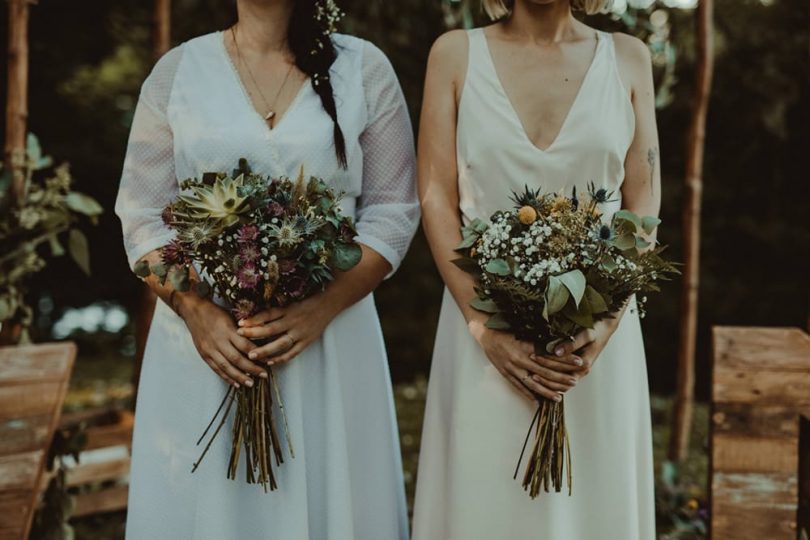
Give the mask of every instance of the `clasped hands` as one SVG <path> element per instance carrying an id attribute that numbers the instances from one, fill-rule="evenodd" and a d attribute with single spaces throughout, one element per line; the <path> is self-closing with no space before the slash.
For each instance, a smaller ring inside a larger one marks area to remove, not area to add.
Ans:
<path id="1" fill-rule="evenodd" d="M 618 319 L 606 319 L 596 323 L 593 329 L 587 329 L 578 333 L 573 340 L 559 344 L 552 354 L 542 355 L 536 354 L 533 344 L 517 340 L 512 334 L 486 328 L 480 320 L 471 321 L 469 325 L 472 334 L 482 347 L 490 361 L 499 372 L 522 394 L 533 401 L 537 395 L 560 402 L 564 393 L 575 387 L 580 380 L 588 374 L 597 358 L 607 344 L 618 325 Z"/>

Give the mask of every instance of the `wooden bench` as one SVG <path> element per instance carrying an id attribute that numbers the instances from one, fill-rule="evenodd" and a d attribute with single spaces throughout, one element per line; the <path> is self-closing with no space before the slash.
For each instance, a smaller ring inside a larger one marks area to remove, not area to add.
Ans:
<path id="1" fill-rule="evenodd" d="M 796 328 L 758 328 L 714 327 L 713 334 L 712 427 L 711 434 L 711 539 L 716 540 L 796 540 L 799 515 L 800 428 L 802 416 L 810 418 L 810 336 Z M 801 469 L 804 476 L 810 471 L 810 451 L 807 447 L 809 434 L 805 433 L 800 451 L 803 455 Z M 808 487 L 810 480 L 805 476 L 801 482 Z M 802 507 L 806 513 L 808 501 L 802 500 Z M 810 496 L 805 487 L 801 497 Z M 810 523 L 804 514 L 803 523 Z"/>
<path id="2" fill-rule="evenodd" d="M 58 423 L 76 353 L 75 345 L 70 342 L 43 345 L 0 348 L 0 540 L 25 539 L 28 535 L 46 462 L 47 453 L 56 427 Z"/>

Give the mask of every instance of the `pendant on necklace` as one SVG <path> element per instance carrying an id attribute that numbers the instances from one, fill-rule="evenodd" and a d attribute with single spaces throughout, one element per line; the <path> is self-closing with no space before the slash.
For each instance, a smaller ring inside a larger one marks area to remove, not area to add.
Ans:
<path id="1" fill-rule="evenodd" d="M 273 120 L 276 115 L 275 111 L 270 110 L 264 117 L 266 121 L 269 121 Z"/>

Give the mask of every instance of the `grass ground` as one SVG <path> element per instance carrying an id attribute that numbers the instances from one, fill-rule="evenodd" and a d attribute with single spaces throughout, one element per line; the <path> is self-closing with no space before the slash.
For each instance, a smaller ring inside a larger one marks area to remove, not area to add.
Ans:
<path id="1" fill-rule="evenodd" d="M 130 365 L 128 361 L 113 362 L 101 359 L 82 358 L 77 364 L 66 403 L 66 409 L 73 410 L 113 403 L 126 403 L 131 400 Z M 400 433 L 406 491 L 410 508 L 413 498 L 427 385 L 423 378 L 411 383 L 395 385 L 395 395 Z M 683 465 L 681 471 L 681 483 L 688 487 L 688 491 L 699 497 L 705 494 L 708 463 L 706 448 L 708 432 L 708 410 L 704 404 L 696 404 L 689 459 Z M 74 524 L 77 540 L 122 540 L 125 513 L 120 512 L 76 520 Z M 671 399 L 660 396 L 653 396 L 651 404 L 653 425 L 653 439 L 657 478 L 660 473 L 660 468 L 665 459 L 669 434 Z M 660 523 L 662 531 L 668 528 L 665 523 Z"/>

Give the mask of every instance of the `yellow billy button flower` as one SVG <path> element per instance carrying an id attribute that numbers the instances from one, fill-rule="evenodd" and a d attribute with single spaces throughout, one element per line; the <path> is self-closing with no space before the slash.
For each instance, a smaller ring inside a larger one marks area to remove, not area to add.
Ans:
<path id="1" fill-rule="evenodd" d="M 530 225 L 536 221 L 537 217 L 537 211 L 532 207 L 527 205 L 522 207 L 518 210 L 518 218 L 521 223 L 525 225 Z"/>

